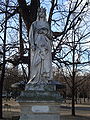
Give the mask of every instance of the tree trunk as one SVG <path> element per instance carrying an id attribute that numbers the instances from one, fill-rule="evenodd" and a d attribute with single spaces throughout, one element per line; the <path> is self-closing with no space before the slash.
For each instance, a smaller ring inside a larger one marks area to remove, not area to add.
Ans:
<path id="1" fill-rule="evenodd" d="M 5 73 L 5 65 L 6 61 L 5 63 L 5 58 L 6 48 L 5 50 L 6 42 L 6 37 L 7 23 L 7 9 L 9 0 L 7 0 L 6 3 L 6 9 L 5 18 L 6 20 L 5 25 L 4 34 L 3 47 L 3 61 L 2 70 L 0 82 L 0 118 L 1 120 L 3 115 L 2 114 L 2 99 L 3 85 Z"/>
<path id="2" fill-rule="evenodd" d="M 74 87 L 73 85 L 72 92 L 72 115 L 75 116 L 75 98 L 74 96 L 75 92 Z"/>
<path id="3" fill-rule="evenodd" d="M 86 102 L 85 95 L 84 93 L 84 104 Z"/>
<path id="4" fill-rule="evenodd" d="M 31 56 L 31 50 L 30 46 L 31 47 L 29 42 L 29 46 L 28 57 L 28 82 L 30 80 L 30 76 L 31 64 L 31 58 L 30 60 Z"/>
<path id="5" fill-rule="evenodd" d="M 24 46 L 22 36 L 22 21 L 21 14 L 19 14 L 19 35 L 20 47 L 20 58 L 22 58 L 24 53 Z"/>
<path id="6" fill-rule="evenodd" d="M 73 54 L 72 59 L 73 64 L 72 69 L 73 67 L 72 74 L 72 115 L 75 116 L 75 31 L 73 27 L 72 36 L 72 38 L 73 42 L 72 40 L 73 52 L 72 50 Z M 74 23 L 73 22 L 73 24 L 74 24 Z"/>
<path id="7" fill-rule="evenodd" d="M 2 82 L 0 80 L 0 119 L 2 119 Z"/>
<path id="8" fill-rule="evenodd" d="M 77 105 L 78 102 L 77 91 L 76 89 L 76 93 L 75 97 L 76 101 L 75 99 Z"/>
<path id="9" fill-rule="evenodd" d="M 37 11 L 39 6 L 40 8 L 40 0 L 31 0 L 31 3 L 28 7 L 26 1 L 27 0 L 17 0 L 19 5 L 21 16 L 22 14 L 23 19 L 27 29 L 27 32 L 29 32 L 30 27 L 33 21 L 35 21 L 37 17 Z"/>
<path id="10" fill-rule="evenodd" d="M 75 116 L 75 76 L 74 65 L 74 61 L 73 63 L 73 70 L 72 83 L 72 115 Z M 74 57 L 74 54 L 73 55 Z"/>
<path id="11" fill-rule="evenodd" d="M 3 85 L 5 73 L 5 53 L 2 54 L 4 54 L 3 57 L 3 64 L 1 76 L 0 85 L 0 119 L 2 119 L 2 99 L 3 89 Z"/>

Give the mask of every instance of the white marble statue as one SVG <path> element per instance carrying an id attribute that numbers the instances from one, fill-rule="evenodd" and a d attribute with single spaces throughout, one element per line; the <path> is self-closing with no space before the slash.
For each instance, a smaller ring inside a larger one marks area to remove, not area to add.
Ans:
<path id="1" fill-rule="evenodd" d="M 52 46 L 52 35 L 50 27 L 47 21 L 46 20 L 46 9 L 41 7 L 41 8 L 38 9 L 37 20 L 32 23 L 29 34 L 29 38 L 31 46 L 31 70 L 30 79 L 28 83 L 28 84 L 31 83 L 48 83 L 49 80 L 52 80 L 52 58 L 51 54 Z"/>

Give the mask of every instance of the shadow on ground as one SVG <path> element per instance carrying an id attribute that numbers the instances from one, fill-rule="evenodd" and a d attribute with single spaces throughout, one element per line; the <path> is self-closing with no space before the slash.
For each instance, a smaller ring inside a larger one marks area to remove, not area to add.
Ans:
<path id="1" fill-rule="evenodd" d="M 66 115 L 61 115 L 60 120 L 90 120 L 90 117 L 85 116 L 81 116 L 77 115 L 76 116 Z"/>

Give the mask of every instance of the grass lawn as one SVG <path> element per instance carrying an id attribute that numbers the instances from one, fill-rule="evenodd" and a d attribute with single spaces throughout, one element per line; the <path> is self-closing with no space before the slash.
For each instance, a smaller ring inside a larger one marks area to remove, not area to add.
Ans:
<path id="1" fill-rule="evenodd" d="M 80 104 L 76 105 L 76 116 L 75 117 L 71 116 L 71 108 L 70 110 L 71 105 L 69 104 L 61 104 L 61 108 L 60 115 L 61 116 L 60 120 L 90 120 L 90 104 L 86 105 L 88 104 Z M 4 120 L 18 120 L 17 118 L 20 114 L 20 107 L 18 103 L 16 101 L 12 100 L 8 101 L 10 100 L 6 101 L 4 99 L 3 104 L 3 117 L 5 118 L 9 118 Z M 10 118 L 14 117 L 13 118 L 13 119 Z M 16 119 L 15 118 L 16 116 Z"/>

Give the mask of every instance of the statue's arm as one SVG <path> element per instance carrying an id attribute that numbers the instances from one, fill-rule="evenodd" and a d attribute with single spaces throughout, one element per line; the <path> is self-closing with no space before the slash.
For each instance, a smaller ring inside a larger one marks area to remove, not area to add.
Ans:
<path id="1" fill-rule="evenodd" d="M 53 38 L 53 34 L 49 25 L 48 22 L 46 22 L 48 27 L 47 28 L 46 36 L 47 36 L 49 40 L 52 40 Z"/>
<path id="2" fill-rule="evenodd" d="M 51 30 L 52 29 L 49 29 L 46 34 L 46 35 L 50 41 L 51 40 L 53 39 L 53 34 Z"/>

